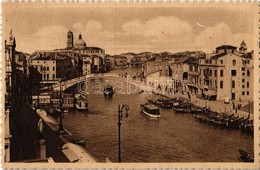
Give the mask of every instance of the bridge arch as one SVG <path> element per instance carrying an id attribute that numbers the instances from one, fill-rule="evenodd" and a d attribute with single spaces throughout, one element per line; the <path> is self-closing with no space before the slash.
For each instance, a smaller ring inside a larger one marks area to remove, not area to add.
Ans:
<path id="1" fill-rule="evenodd" d="M 107 77 L 120 78 L 120 75 L 119 74 L 111 73 L 99 73 L 95 74 L 87 75 L 82 76 L 67 80 L 62 81 L 58 83 L 51 85 L 50 89 L 51 88 L 53 90 L 60 90 L 61 87 L 62 91 L 64 91 L 70 87 L 71 87 L 81 82 L 86 81 L 92 79 Z"/>

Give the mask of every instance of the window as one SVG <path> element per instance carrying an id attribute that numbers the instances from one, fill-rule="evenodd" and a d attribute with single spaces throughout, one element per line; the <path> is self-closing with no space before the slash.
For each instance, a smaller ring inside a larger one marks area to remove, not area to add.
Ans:
<path id="1" fill-rule="evenodd" d="M 189 71 L 192 71 L 193 70 L 191 64 L 189 67 Z"/>
<path id="2" fill-rule="evenodd" d="M 53 74 L 53 79 L 55 79 L 55 74 Z"/>
<path id="3" fill-rule="evenodd" d="M 49 79 L 49 74 L 46 74 L 47 80 Z"/>
<path id="4" fill-rule="evenodd" d="M 245 71 L 245 67 L 240 68 L 243 70 L 241 71 Z"/>
<path id="5" fill-rule="evenodd" d="M 250 70 L 247 70 L 247 76 L 250 76 Z"/>
<path id="6" fill-rule="evenodd" d="M 243 71 L 242 76 L 245 76 L 245 73 Z"/>
<path id="7" fill-rule="evenodd" d="M 242 95 L 245 95 L 245 93 L 246 92 L 242 91 Z"/>
<path id="8" fill-rule="evenodd" d="M 215 77 L 217 77 L 217 70 L 215 70 L 214 73 Z"/>
<path id="9" fill-rule="evenodd" d="M 231 70 L 231 74 L 232 76 L 236 76 L 236 70 Z"/>
<path id="10" fill-rule="evenodd" d="M 220 81 L 220 88 L 223 88 L 223 81 Z"/>
<path id="11" fill-rule="evenodd" d="M 203 73 L 204 77 L 206 74 L 206 70 L 204 68 Z"/>
<path id="12" fill-rule="evenodd" d="M 232 84 L 232 88 L 235 88 L 235 81 L 233 79 Z"/>
<path id="13" fill-rule="evenodd" d="M 247 82 L 247 88 L 249 88 L 249 82 Z"/>
<path id="14" fill-rule="evenodd" d="M 245 82 L 245 79 L 242 79 L 242 82 Z"/>
<path id="15" fill-rule="evenodd" d="M 223 77 L 223 70 L 220 70 L 220 76 Z"/>
<path id="16" fill-rule="evenodd" d="M 249 91 L 247 91 L 247 95 L 249 95 Z"/>
<path id="17" fill-rule="evenodd" d="M 242 88 L 245 88 L 245 85 L 242 85 Z"/>
<path id="18" fill-rule="evenodd" d="M 55 71 L 55 66 L 53 66 L 53 71 Z"/>
<path id="19" fill-rule="evenodd" d="M 41 65 L 40 69 L 42 72 L 43 69 Z"/>
<path id="20" fill-rule="evenodd" d="M 223 64 L 223 60 L 220 60 L 221 64 Z"/>
<path id="21" fill-rule="evenodd" d="M 198 72 L 198 66 L 195 66 L 195 71 Z"/>
<path id="22" fill-rule="evenodd" d="M 233 60 L 232 63 L 234 65 L 236 65 L 236 60 Z"/>
<path id="23" fill-rule="evenodd" d="M 210 70 L 209 76 L 212 76 L 212 70 Z"/>
<path id="24" fill-rule="evenodd" d="M 49 71 L 49 67 L 47 65 L 47 71 Z"/>

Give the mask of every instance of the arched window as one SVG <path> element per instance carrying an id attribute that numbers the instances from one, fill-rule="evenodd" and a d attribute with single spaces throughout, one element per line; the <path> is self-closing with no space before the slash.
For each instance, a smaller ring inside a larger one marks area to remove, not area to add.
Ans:
<path id="1" fill-rule="evenodd" d="M 188 78 L 188 74 L 189 73 L 185 72 L 183 74 L 183 80 L 187 80 Z"/>
<path id="2" fill-rule="evenodd" d="M 232 84 L 232 88 L 235 88 L 235 81 L 233 79 Z"/>
<path id="3" fill-rule="evenodd" d="M 220 81 L 220 88 L 223 88 L 223 81 Z"/>
<path id="4" fill-rule="evenodd" d="M 233 65 L 236 65 L 236 60 L 234 60 L 232 61 Z"/>

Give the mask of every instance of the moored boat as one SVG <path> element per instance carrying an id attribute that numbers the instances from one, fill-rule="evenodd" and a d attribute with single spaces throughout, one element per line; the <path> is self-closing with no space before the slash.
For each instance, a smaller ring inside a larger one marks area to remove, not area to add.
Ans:
<path id="1" fill-rule="evenodd" d="M 88 110 L 88 102 L 85 96 L 81 94 L 75 94 L 74 98 L 75 96 L 75 108 L 79 110 L 83 110 L 81 111 L 85 110 Z"/>
<path id="2" fill-rule="evenodd" d="M 177 113 L 189 113 L 190 111 L 190 109 L 189 108 L 180 106 L 181 107 L 173 107 L 173 110 Z"/>
<path id="3" fill-rule="evenodd" d="M 239 149 L 240 156 L 239 159 L 244 162 L 254 162 L 254 158 L 253 154 L 248 152 L 241 149 Z"/>
<path id="4" fill-rule="evenodd" d="M 146 103 L 147 104 L 143 104 L 139 105 L 141 106 L 141 112 L 148 116 L 152 118 L 160 118 L 161 116 L 159 108 L 156 107 L 156 106 Z"/>
<path id="5" fill-rule="evenodd" d="M 105 97 L 112 97 L 114 93 L 113 88 L 112 86 L 108 85 L 104 88 L 104 92 L 103 92 Z"/>

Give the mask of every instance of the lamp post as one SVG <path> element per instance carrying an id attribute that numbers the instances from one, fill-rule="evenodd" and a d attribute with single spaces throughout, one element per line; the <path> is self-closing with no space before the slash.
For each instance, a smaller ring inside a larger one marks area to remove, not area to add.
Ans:
<path id="1" fill-rule="evenodd" d="M 123 117 L 123 112 L 125 109 L 126 115 L 126 117 L 128 117 L 128 113 L 129 107 L 128 105 L 118 105 L 118 124 L 117 122 L 118 126 L 118 161 L 120 164 L 121 160 L 121 144 L 120 133 L 121 121 Z"/>
<path id="2" fill-rule="evenodd" d="M 249 106 L 248 113 L 248 120 L 250 117 L 250 108 L 251 110 L 250 105 L 250 101 L 248 101 L 248 108 Z"/>
<path id="3" fill-rule="evenodd" d="M 60 110 L 59 108 L 60 112 L 60 115 L 59 113 L 60 119 L 60 120 L 58 132 L 60 134 L 64 133 L 63 123 L 62 119 L 63 113 L 62 98 L 62 91 L 61 86 L 62 88 L 61 83 L 60 81 Z"/>

